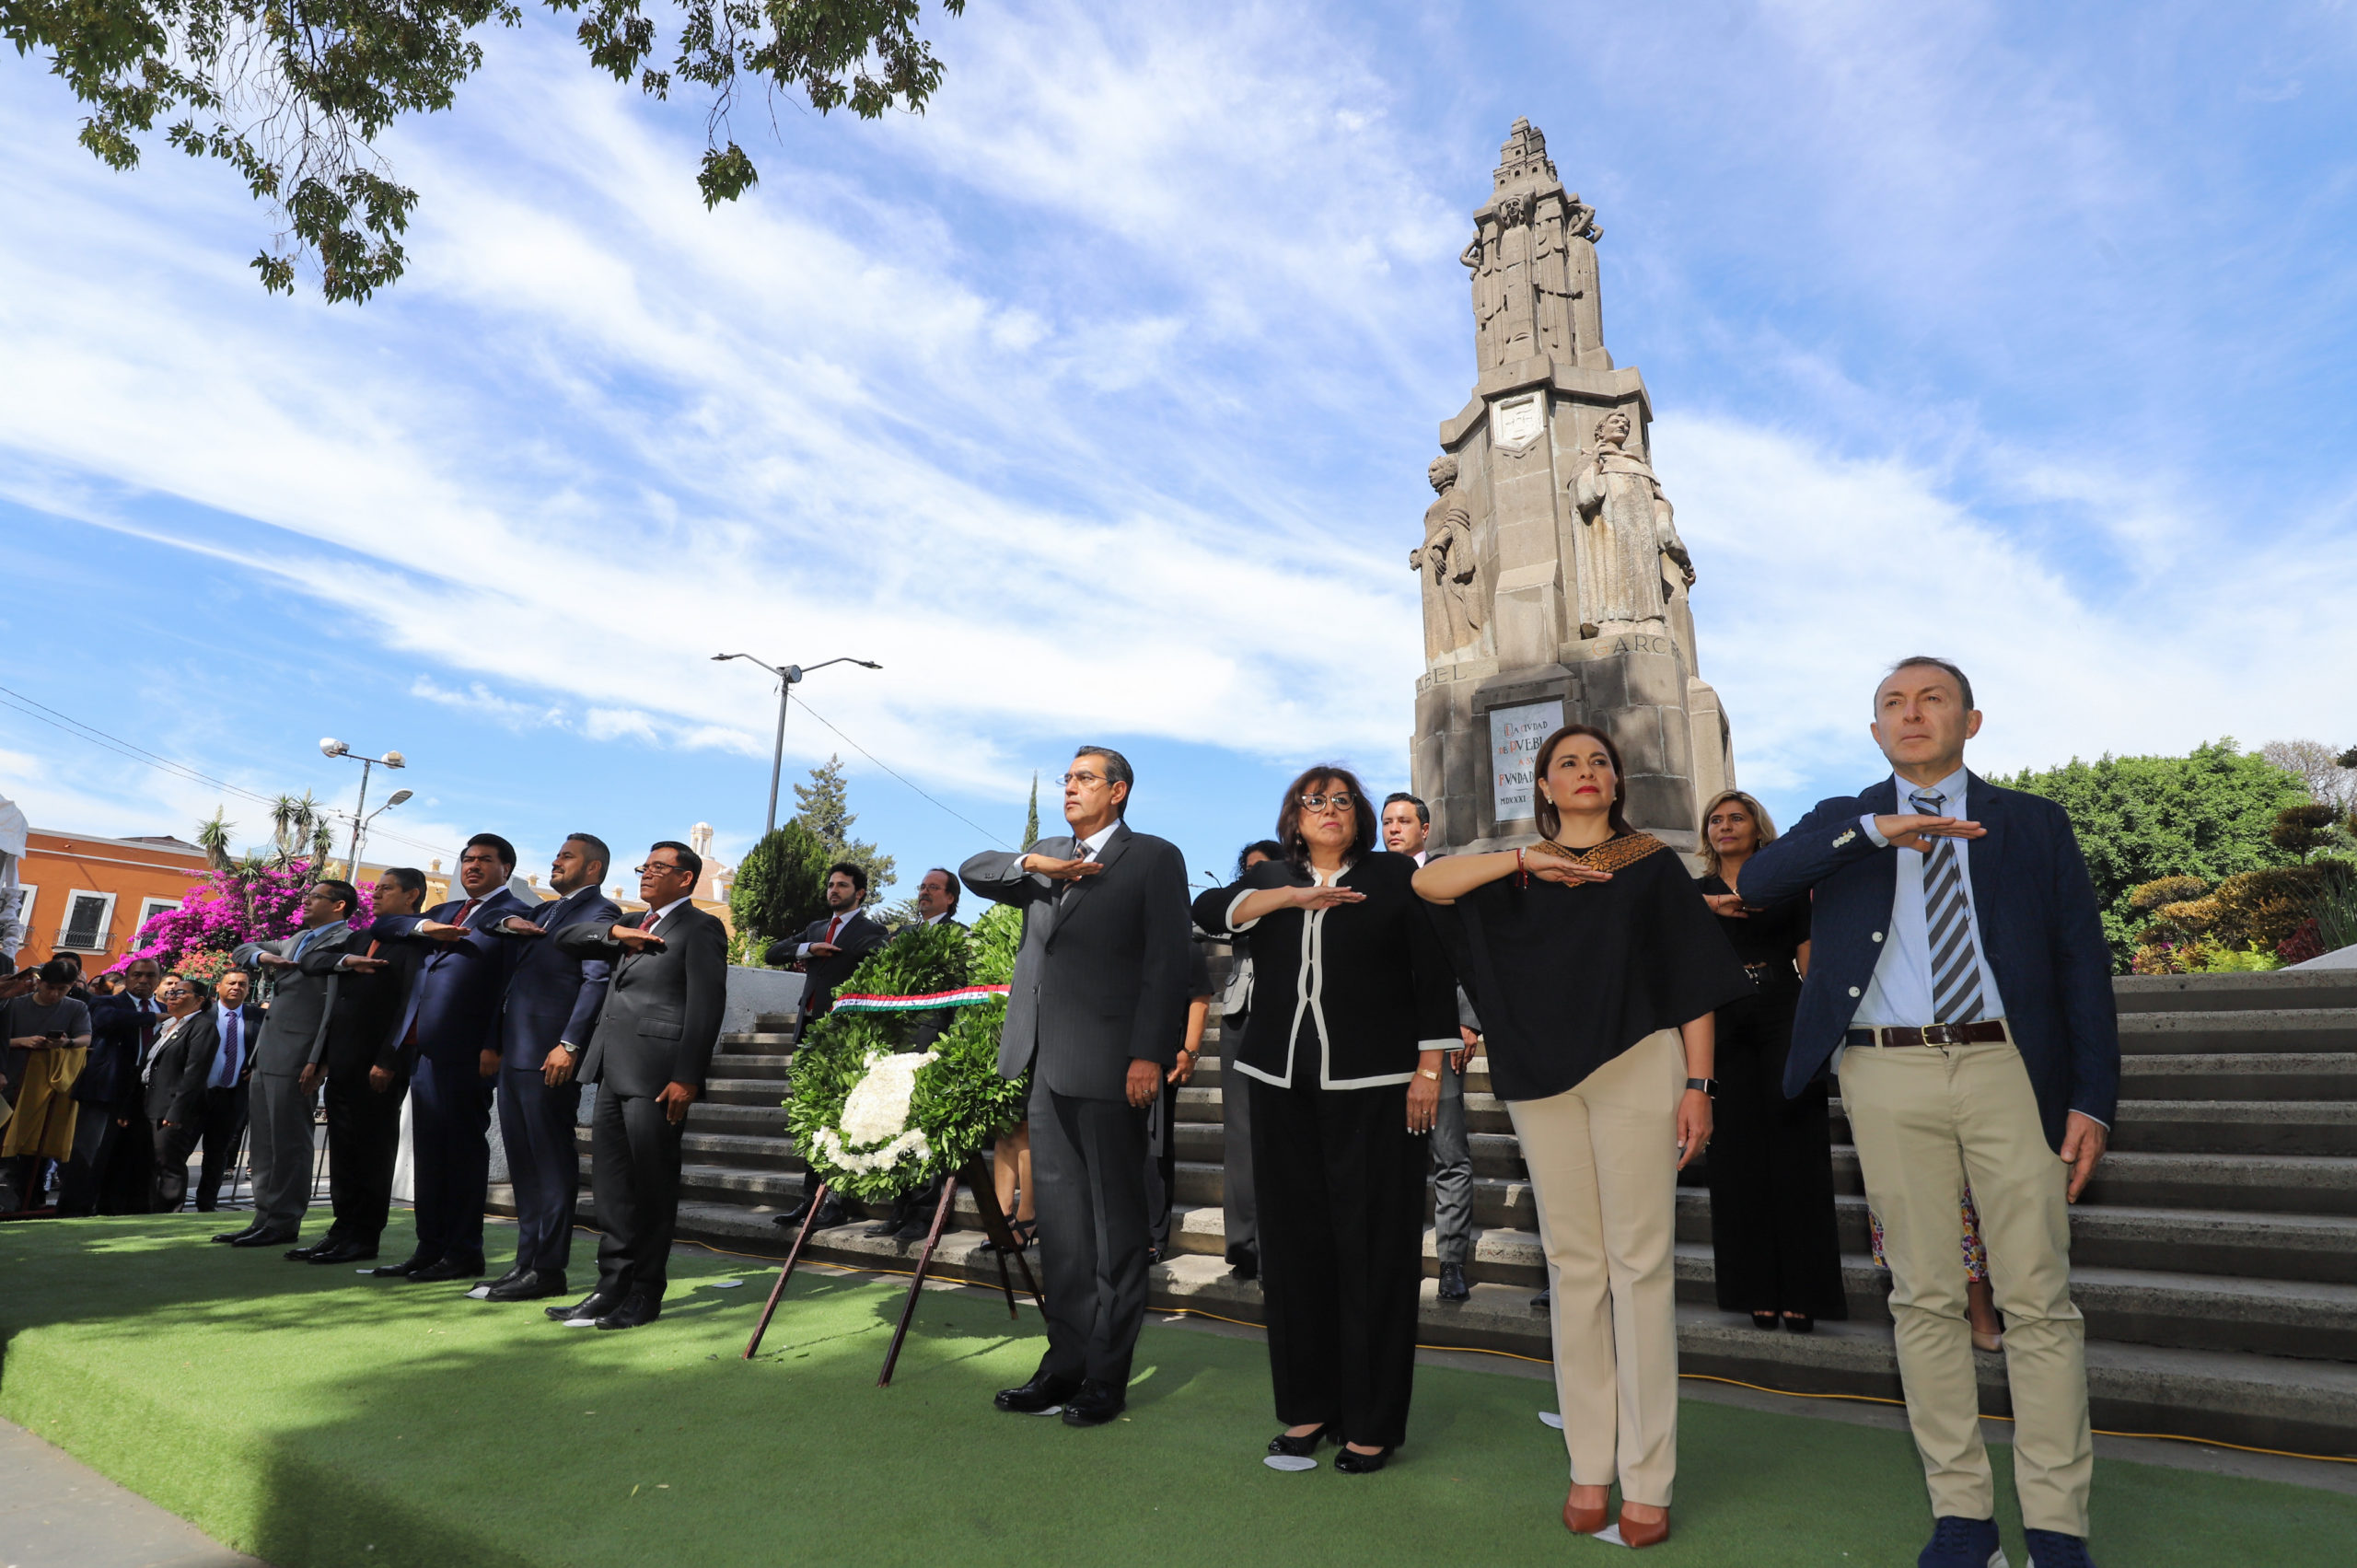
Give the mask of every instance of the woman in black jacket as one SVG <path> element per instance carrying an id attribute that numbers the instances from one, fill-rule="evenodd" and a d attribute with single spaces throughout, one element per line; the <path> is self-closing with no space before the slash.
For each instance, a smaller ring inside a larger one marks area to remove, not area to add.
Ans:
<path id="1" fill-rule="evenodd" d="M 1403 1436 L 1412 1384 L 1428 1133 L 1438 1104 L 1441 1055 L 1458 1045 L 1454 977 L 1428 911 L 1412 890 L 1413 859 L 1375 850 L 1376 810 L 1353 774 L 1338 767 L 1307 770 L 1286 792 L 1275 834 L 1286 854 L 1195 900 L 1194 920 L 1206 932 L 1233 935 L 1254 963 L 1254 999 L 1235 1072 L 1251 1100 L 1251 1151 L 1259 1191 L 1260 1259 L 1277 1416 L 1289 1426 L 1268 1445 L 1273 1458 L 1306 1458 L 1328 1437 L 1345 1445 L 1335 1467 L 1351 1474 L 1378 1470 Z"/>

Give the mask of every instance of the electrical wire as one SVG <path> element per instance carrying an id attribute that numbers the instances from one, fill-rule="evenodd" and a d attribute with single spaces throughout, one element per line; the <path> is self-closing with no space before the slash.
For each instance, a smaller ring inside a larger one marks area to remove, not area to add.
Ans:
<path id="1" fill-rule="evenodd" d="M 1012 848 L 1004 838 L 958 813 L 881 761 L 804 701 L 799 703 L 800 707 L 875 764 L 937 807 L 995 842 Z"/>

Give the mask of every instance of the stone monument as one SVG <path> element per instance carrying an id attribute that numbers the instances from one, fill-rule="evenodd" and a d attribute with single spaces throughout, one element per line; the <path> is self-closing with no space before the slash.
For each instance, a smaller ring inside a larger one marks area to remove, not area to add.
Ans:
<path id="1" fill-rule="evenodd" d="M 1422 586 L 1427 671 L 1418 681 L 1411 787 L 1432 806 L 1435 842 L 1461 851 L 1504 847 L 1535 836 L 1529 772 L 1538 743 L 1562 723 L 1592 722 L 1614 737 L 1628 771 L 1627 809 L 1633 824 L 1689 853 L 1697 849 L 1700 805 L 1735 782 L 1730 730 L 1715 692 L 1700 676 L 1689 594 L 1697 575 L 1649 457 L 1650 399 L 1637 369 L 1616 367 L 1602 338 L 1595 211 L 1562 185 L 1539 132 L 1517 119 L 1461 261 L 1470 272 L 1478 378 L 1469 402 L 1442 426 L 1422 542 L 1408 557 Z"/>

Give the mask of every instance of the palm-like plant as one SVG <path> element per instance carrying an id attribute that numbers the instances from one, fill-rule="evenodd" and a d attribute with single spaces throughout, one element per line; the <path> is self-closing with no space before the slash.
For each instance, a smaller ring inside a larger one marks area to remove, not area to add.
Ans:
<path id="1" fill-rule="evenodd" d="M 209 820 L 200 825 L 197 830 L 197 843 L 205 853 L 210 865 L 215 872 L 226 872 L 231 868 L 231 857 L 229 853 L 231 824 L 225 822 L 222 809 L 216 807 L 216 811 Z"/>
<path id="2" fill-rule="evenodd" d="M 300 842 L 298 826 L 304 811 L 303 804 L 293 796 L 282 794 L 272 801 L 269 810 L 277 863 L 283 866 L 290 859 L 292 845 Z"/>

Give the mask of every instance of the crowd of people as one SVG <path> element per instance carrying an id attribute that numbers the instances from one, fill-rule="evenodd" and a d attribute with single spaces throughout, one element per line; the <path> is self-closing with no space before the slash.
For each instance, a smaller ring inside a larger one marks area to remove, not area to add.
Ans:
<path id="1" fill-rule="evenodd" d="M 1122 1414 L 1154 1260 L 1169 1250 L 1176 1092 L 1194 1074 L 1210 1012 L 1220 1012 L 1227 1262 L 1264 1291 L 1279 1467 L 1379 1471 L 1409 1434 L 1429 1178 L 1443 1299 L 1467 1297 L 1474 1188 L 1464 1084 L 1477 1048 L 1519 1144 L 1538 1215 L 1571 1481 L 1564 1525 L 1643 1548 L 1666 1538 L 1677 1463 L 1676 1197 L 1679 1173 L 1706 1155 L 1718 1302 L 1769 1332 L 1803 1332 L 1846 1311 L 1835 1222 L 1829 1098 L 1838 1083 L 1890 1288 L 1900 1369 L 1935 1520 L 1922 1568 L 1984 1568 L 2002 1562 L 1971 1352 L 2003 1347 L 2015 1414 L 2014 1480 L 2036 1568 L 2084 1564 L 2092 1466 L 2081 1319 L 2069 1296 L 2067 1214 L 2104 1154 L 2119 1075 L 2108 959 L 2085 869 L 2060 809 L 1968 773 L 1963 749 L 1981 723 L 1963 671 L 1928 656 L 1897 665 L 1875 689 L 1871 730 L 1893 773 L 1780 834 L 1756 798 L 1730 790 L 1704 807 L 1700 882 L 1666 843 L 1630 824 L 1620 753 L 1603 729 L 1573 724 L 1550 735 L 1534 758 L 1537 842 L 1482 854 L 1428 850 L 1429 807 L 1402 793 L 1376 805 L 1346 767 L 1309 768 L 1282 796 L 1273 837 L 1245 847 L 1233 883 L 1190 900 L 1178 848 L 1125 824 L 1135 774 L 1116 749 L 1084 745 L 1062 780 L 1067 832 L 925 874 L 918 918 L 954 922 L 961 889 L 1024 912 L 998 1065 L 1030 1081 L 1028 1118 L 997 1144 L 998 1196 L 1045 1271 L 1046 1352 L 1029 1381 L 996 1394 L 998 1408 L 1094 1427 Z M 596 1083 L 590 1167 L 600 1239 L 595 1287 L 548 1316 L 573 1325 L 632 1329 L 659 1317 L 678 1205 L 681 1132 L 716 1044 L 726 984 L 726 931 L 690 900 L 702 863 L 685 844 L 659 842 L 636 871 L 645 911 L 627 917 L 598 891 L 610 855 L 594 835 L 567 838 L 537 907 L 509 894 L 515 850 L 485 832 L 460 857 L 461 897 L 425 912 L 421 874 L 386 872 L 364 932 L 348 882 L 315 883 L 295 936 L 243 947 L 216 986 L 143 962 L 95 998 L 64 958 L 7 985 L 8 1156 L 65 1162 L 65 1210 L 178 1207 L 199 1145 L 198 1208 L 213 1208 L 239 1121 L 250 1123 L 253 1220 L 213 1239 L 319 1265 L 372 1261 L 387 1220 L 402 1093 L 413 1105 L 417 1249 L 373 1275 L 418 1282 L 482 1276 L 488 1119 L 498 1113 L 520 1221 L 515 1266 L 472 1294 L 511 1302 L 567 1295 L 581 1085 Z M 830 870 L 825 916 L 764 955 L 807 973 L 806 1019 L 891 935 L 867 913 L 863 869 Z M 299 1246 L 323 1091 L 334 1224 Z M 871 1234 L 924 1235 L 934 1194 L 911 1193 Z M 1214 998 L 1201 936 L 1231 941 L 1236 963 Z M 268 1011 L 254 1007 L 248 971 L 273 980 Z"/>

